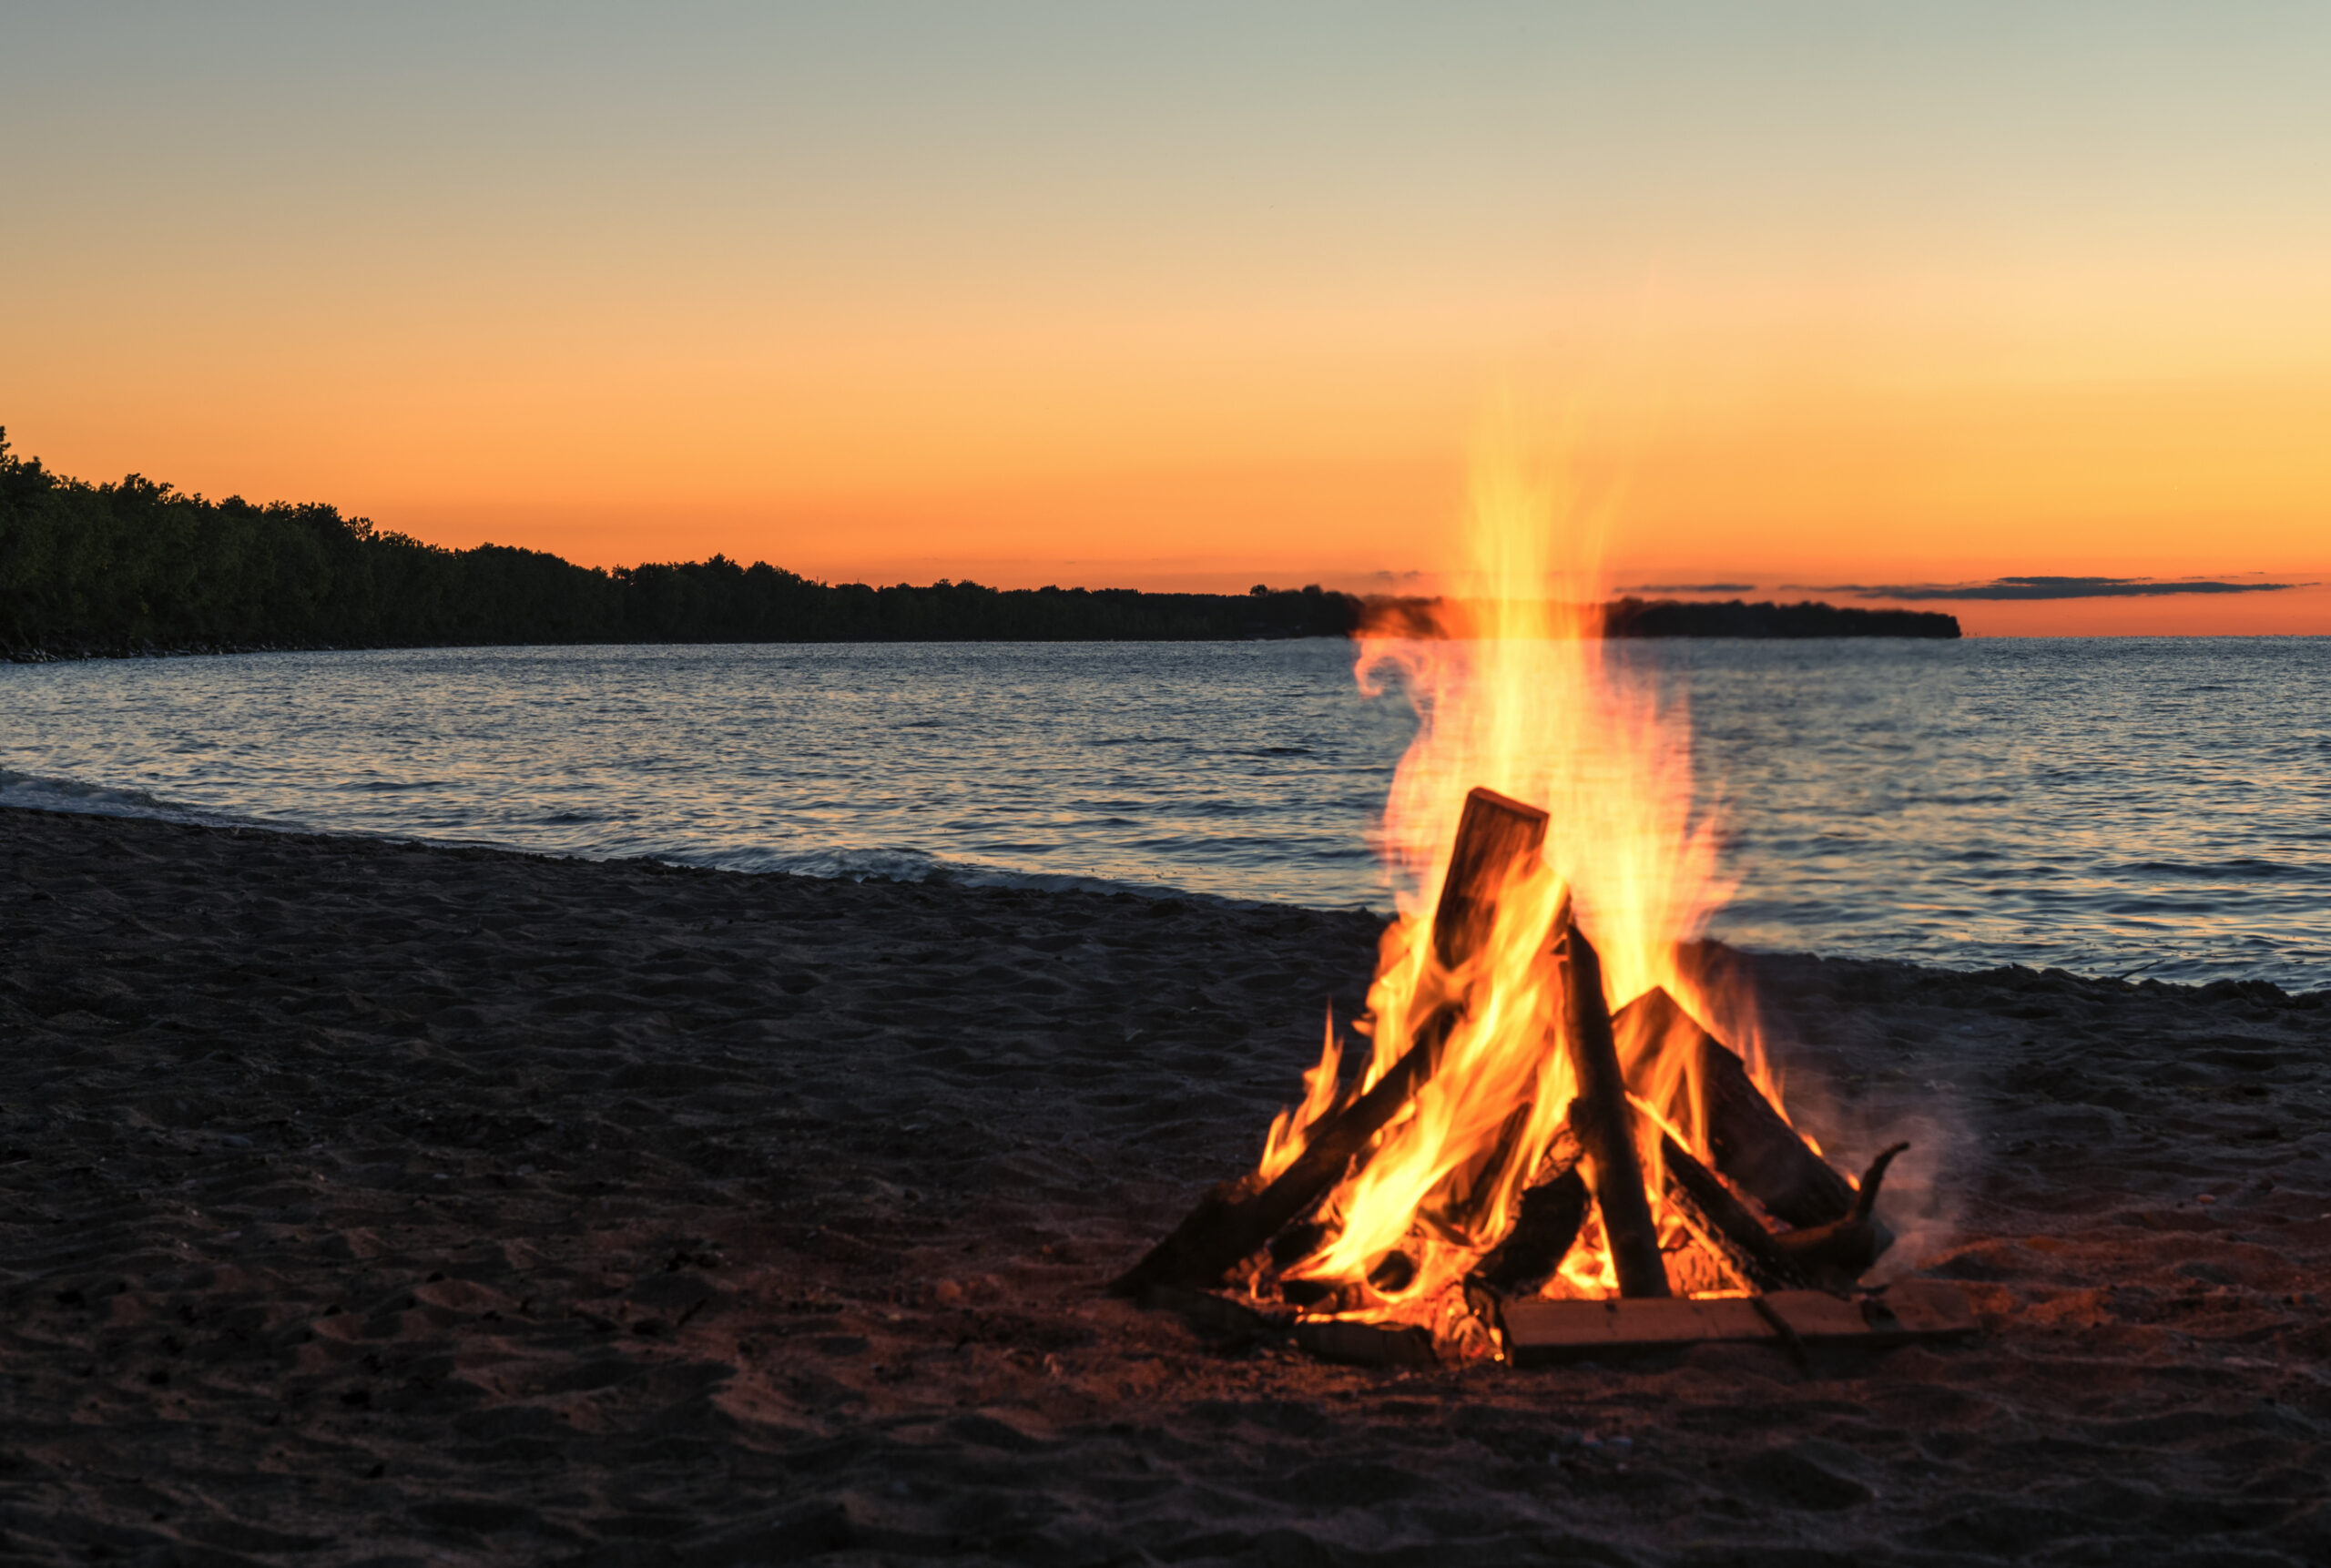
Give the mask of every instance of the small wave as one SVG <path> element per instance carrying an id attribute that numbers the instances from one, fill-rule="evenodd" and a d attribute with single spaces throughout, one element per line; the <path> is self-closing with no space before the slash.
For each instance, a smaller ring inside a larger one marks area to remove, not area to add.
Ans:
<path id="1" fill-rule="evenodd" d="M 917 882 L 943 879 L 944 861 L 924 851 L 908 849 L 823 849 L 801 852 L 742 847 L 655 857 L 712 869 L 763 873 L 781 873 L 826 879 L 856 881 L 880 880 Z"/>
<path id="2" fill-rule="evenodd" d="M 789 852 L 761 850 L 740 850 L 651 857 L 675 863 L 739 872 L 787 874 L 832 880 L 901 881 L 970 887 L 998 887 L 1046 891 L 1076 891 L 1243 907 L 1269 901 L 1235 899 L 1162 883 L 1084 873 L 1026 871 L 947 859 L 920 850 L 887 847 Z"/>
<path id="3" fill-rule="evenodd" d="M 2183 862 L 2162 860 L 2133 861 L 2111 870 L 2125 873 L 2139 873 L 2214 880 L 2234 879 L 2286 879 L 2313 881 L 2326 875 L 2324 868 L 2250 858 L 2240 858 L 2216 862 Z"/>
<path id="4" fill-rule="evenodd" d="M 110 788 L 73 779 L 45 777 L 0 769 L 0 807 L 84 814 L 142 818 L 179 822 L 240 825 L 239 820 L 166 800 L 138 790 Z"/>

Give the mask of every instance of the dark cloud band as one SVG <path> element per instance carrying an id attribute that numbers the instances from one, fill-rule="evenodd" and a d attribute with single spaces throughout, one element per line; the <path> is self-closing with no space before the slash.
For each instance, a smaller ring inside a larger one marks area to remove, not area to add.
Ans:
<path id="1" fill-rule="evenodd" d="M 1829 585 L 1814 591 L 1852 594 L 1868 599 L 2014 601 L 2235 594 L 2279 591 L 2315 585 L 2293 583 L 2240 583 L 2214 580 L 2163 581 L 2146 578 L 2029 575 L 2000 577 L 1983 584 Z"/>
<path id="2" fill-rule="evenodd" d="M 1620 591 L 1631 593 L 1740 593 L 1752 591 L 1758 585 L 1752 583 L 1702 583 L 1698 584 L 1652 584 L 1623 585 Z"/>

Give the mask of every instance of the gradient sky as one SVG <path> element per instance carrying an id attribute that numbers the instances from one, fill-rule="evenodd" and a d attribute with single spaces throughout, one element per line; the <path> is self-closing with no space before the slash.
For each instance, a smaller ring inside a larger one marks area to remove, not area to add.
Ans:
<path id="1" fill-rule="evenodd" d="M 1431 585 L 1485 409 L 1515 399 L 1555 435 L 1610 524 L 1620 581 L 1881 589 L 2044 576 L 2301 584 L 2275 591 L 1939 601 L 1977 631 L 2330 631 L 2331 551 L 2331 5 L 46 5 L 0 0 L 0 143 L 10 192 L 0 238 L 0 416 L 16 450 L 87 478 L 137 471 L 214 495 L 327 500 L 433 542 L 526 544 L 601 565 L 728 552 L 828 577 L 1186 586 Z"/>

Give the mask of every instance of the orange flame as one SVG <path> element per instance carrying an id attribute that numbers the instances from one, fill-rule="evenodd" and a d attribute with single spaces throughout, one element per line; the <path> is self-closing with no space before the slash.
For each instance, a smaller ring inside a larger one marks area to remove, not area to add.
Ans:
<path id="1" fill-rule="evenodd" d="M 1468 512 L 1469 591 L 1419 615 L 1412 606 L 1362 633 L 1355 674 L 1369 696 L 1397 684 L 1418 711 L 1419 731 L 1399 767 L 1375 840 L 1399 890 L 1399 916 L 1385 934 L 1362 1031 L 1374 1044 L 1356 1093 L 1390 1070 L 1437 1009 L 1460 1003 L 1438 1069 L 1322 1207 L 1328 1238 L 1289 1276 L 1333 1284 L 1343 1311 L 1421 1320 L 1433 1300 L 1505 1234 L 1577 1091 L 1569 1053 L 1560 1042 L 1561 971 L 1546 960 L 1565 905 L 1598 944 L 1613 1011 L 1656 984 L 1697 1018 L 1724 1025 L 1763 1075 L 1749 1015 L 1681 963 L 1678 952 L 1727 896 L 1711 822 L 1695 809 L 1689 730 L 1684 710 L 1601 639 L 1600 607 L 1608 596 L 1593 520 L 1550 475 L 1501 440 L 1477 458 Z M 1513 868 L 1497 892 L 1488 939 L 1457 974 L 1436 962 L 1430 923 L 1467 792 L 1478 785 L 1548 810 L 1552 819 L 1541 857 Z M 1641 1039 L 1629 1081 L 1642 1102 L 1646 1184 L 1657 1205 L 1660 1125 L 1705 1156 L 1707 1143 L 1690 1053 Z M 1261 1172 L 1267 1180 L 1297 1156 L 1305 1131 L 1333 1106 L 1339 1054 L 1331 1037 L 1298 1110 L 1275 1121 Z M 1551 1288 L 1601 1295 L 1615 1285 L 1593 1218 Z M 1380 1268 L 1396 1250 L 1410 1267 Z"/>
<path id="2" fill-rule="evenodd" d="M 1305 1098 L 1293 1111 L 1282 1110 L 1271 1124 L 1257 1174 L 1265 1183 L 1277 1176 L 1301 1154 L 1308 1130 L 1339 1104 L 1339 1086 L 1342 1051 L 1335 1033 L 1332 1003 L 1328 1012 L 1322 1054 L 1318 1063 L 1304 1074 Z"/>

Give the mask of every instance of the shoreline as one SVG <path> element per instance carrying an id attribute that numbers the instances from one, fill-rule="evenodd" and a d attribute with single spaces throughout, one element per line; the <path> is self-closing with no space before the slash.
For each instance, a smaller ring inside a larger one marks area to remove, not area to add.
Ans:
<path id="1" fill-rule="evenodd" d="M 671 856 L 622 854 L 593 855 L 484 840 L 437 840 L 392 831 L 318 828 L 310 824 L 239 818 L 198 807 L 181 806 L 133 791 L 0 769 L 0 792 L 26 786 L 123 802 L 118 809 L 36 804 L 0 799 L 0 811 L 131 821 L 148 821 L 219 831 L 280 834 L 307 839 L 355 840 L 398 848 L 483 852 L 587 865 L 641 865 L 727 876 L 784 877 L 883 885 L 1002 889 L 1042 893 L 1081 892 L 1106 898 L 1120 893 L 1145 900 L 1173 900 L 1232 910 L 1291 911 L 1332 916 L 1363 914 L 1382 922 L 1392 911 L 1365 905 L 1321 906 L 1208 892 L 1162 882 L 1139 882 L 1071 871 L 1026 871 L 948 860 L 918 850 L 872 850 L 860 853 L 926 859 L 934 870 L 920 878 L 882 872 L 815 871 L 783 866 L 762 870 L 701 863 Z"/>
<path id="2" fill-rule="evenodd" d="M 1562 1558 L 1606 1563 L 2319 1560 L 2330 1550 L 2331 1005 L 2264 993 L 1787 955 L 1747 955 L 1786 1073 L 1791 1113 L 1844 1165 L 1898 1133 L 1918 1144 L 1886 1189 L 1899 1267 L 1962 1284 L 1984 1316 L 1979 1344 L 1804 1368 L 1758 1348 L 1704 1348 L 1623 1368 L 1379 1371 L 1216 1344 L 1098 1293 L 1208 1183 L 1243 1169 L 1316 1053 L 1323 1003 L 1349 1018 L 1372 967 L 1375 917 L 1107 894 L 818 880 L 11 809 L 0 835 L 0 1330 L 9 1348 L 6 1542 L 34 1561 L 110 1551 L 199 1562 L 741 1563 L 776 1559 L 1396 1563 Z"/>
<path id="3" fill-rule="evenodd" d="M 0 790 L 29 785 L 124 800 L 124 809 L 83 809 L 0 800 L 0 812 L 16 811 L 167 823 L 229 831 L 263 832 L 463 851 L 474 850 L 585 864 L 649 864 L 722 875 L 798 877 L 885 885 L 1008 889 L 1035 892 L 1083 892 L 1105 897 L 1121 892 L 1138 899 L 1179 901 L 1235 910 L 1288 911 L 1335 916 L 1365 915 L 1382 922 L 1394 911 L 1368 904 L 1311 905 L 1196 891 L 1165 882 L 1140 882 L 1068 871 L 1022 871 L 925 855 L 935 870 L 921 877 L 868 872 L 803 871 L 789 866 L 758 870 L 648 855 L 591 855 L 483 840 L 433 840 L 398 833 L 239 819 L 194 807 L 180 807 L 143 794 L 0 769 Z M 1970 976 L 2022 973 L 2067 976 L 2082 983 L 2126 983 L 2137 988 L 2287 1001 L 2301 1005 L 2331 1005 L 2331 972 L 2316 990 L 2291 990 L 2264 978 L 2221 978 L 2208 981 L 2133 980 L 2144 966 L 2116 974 L 2089 973 L 2050 963 L 1990 964 L 1967 968 L 1883 954 L 1818 955 L 1802 949 L 1746 947 L 1716 936 L 1704 940 L 1758 961 L 1779 962 L 1819 956 Z M 864 851 L 907 856 L 923 851 Z"/>

